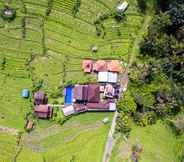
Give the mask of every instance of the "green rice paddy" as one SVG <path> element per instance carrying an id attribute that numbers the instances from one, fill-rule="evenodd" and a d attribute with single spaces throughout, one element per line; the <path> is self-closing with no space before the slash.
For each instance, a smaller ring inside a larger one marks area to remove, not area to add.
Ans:
<path id="1" fill-rule="evenodd" d="M 11 0 L 10 6 L 16 9 L 16 16 L 15 20 L 8 22 L 0 18 L 0 126 L 15 128 L 20 131 L 24 132 L 25 119 L 24 118 L 26 113 L 32 111 L 32 103 L 31 99 L 22 99 L 21 94 L 22 88 L 27 88 L 31 91 L 36 81 L 43 81 L 42 90 L 47 93 L 51 101 L 53 101 L 52 94 L 69 81 L 87 81 L 88 77 L 82 72 L 81 63 L 84 58 L 104 59 L 109 58 L 115 58 L 128 62 L 131 52 L 132 46 L 137 34 L 141 27 L 144 17 L 137 11 L 136 0 L 128 0 L 129 4 L 129 8 L 126 13 L 126 20 L 119 24 L 114 18 L 109 18 L 103 21 L 103 33 L 98 37 L 94 23 L 100 15 L 108 14 L 114 12 L 119 0 L 82 0 L 79 12 L 73 17 L 72 10 L 76 2 L 75 0 L 54 0 L 50 1 L 46 0 Z M 65 124 L 61 127 L 49 121 L 39 121 L 33 134 L 29 134 L 23 133 L 22 142 L 18 145 L 14 136 L 8 134 L 6 135 L 0 133 L 0 162 L 11 162 L 17 153 L 16 162 L 28 162 L 32 161 L 37 162 L 69 162 L 73 159 L 78 162 L 101 162 L 104 147 L 106 138 L 110 125 L 102 125 L 101 120 L 107 116 L 111 119 L 113 114 L 109 113 L 100 114 L 92 113 L 80 115 L 72 118 Z M 41 135 L 50 129 L 54 132 L 41 138 L 36 138 L 38 134 Z M 91 47 L 98 46 L 98 52 L 92 54 Z M 4 8 L 5 2 L 0 0 L 0 9 Z M 51 2 L 51 11 L 48 15 L 49 2 Z"/>

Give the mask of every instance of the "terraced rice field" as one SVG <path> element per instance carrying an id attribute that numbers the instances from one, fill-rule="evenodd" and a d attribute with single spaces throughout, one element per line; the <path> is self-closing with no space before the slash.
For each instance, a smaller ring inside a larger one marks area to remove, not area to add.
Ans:
<path id="1" fill-rule="evenodd" d="M 100 15 L 107 14 L 114 12 L 119 0 L 82 0 L 79 12 L 74 17 L 72 13 L 76 0 L 10 0 L 10 6 L 16 9 L 16 18 L 12 22 L 8 22 L 0 18 L 0 104 L 0 125 L 14 128 L 23 131 L 25 122 L 24 118 L 26 113 L 32 110 L 32 100 L 26 100 L 21 98 L 21 92 L 23 88 L 29 88 L 31 91 L 37 81 L 43 81 L 42 88 L 49 96 L 52 100 L 52 94 L 59 91 L 62 86 L 70 81 L 86 81 L 90 78 L 82 72 L 81 65 L 82 58 L 117 58 L 127 62 L 131 53 L 132 45 L 145 17 L 137 11 L 136 0 L 128 0 L 130 5 L 126 13 L 126 18 L 123 22 L 119 23 L 113 18 L 109 18 L 103 21 L 103 31 L 101 35 L 97 37 L 97 32 L 94 23 Z M 0 162 L 2 158 L 6 162 L 8 162 L 0 148 Z M 98 46 L 98 52 L 92 54 L 91 47 Z M 0 10 L 5 4 L 5 0 L 0 1 Z M 26 162 L 22 154 L 18 162 Z M 62 162 L 58 160 L 53 160 L 49 155 L 44 158 L 55 161 Z M 85 152 L 80 156 L 84 159 Z M 44 161 L 42 156 L 41 159 L 39 162 Z M 26 148 L 24 151 L 30 152 Z M 98 133 L 94 136 L 99 136 Z M 53 153 L 55 149 L 51 151 Z"/>
<path id="2" fill-rule="evenodd" d="M 97 36 L 94 22 L 98 17 L 99 15 L 113 12 L 119 0 L 107 0 L 103 1 L 93 0 L 83 0 L 81 3 L 80 9 L 75 18 L 72 13 L 72 10 L 75 4 L 75 0 L 54 0 L 48 2 L 47 0 L 12 0 L 10 4 L 11 7 L 16 8 L 17 16 L 15 20 L 9 23 L 0 19 L 0 58 L 2 67 L 0 71 L 0 76 L 1 92 L 0 90 L 1 113 L 0 124 L 15 126 L 22 129 L 22 119 L 26 111 L 30 110 L 32 102 L 21 99 L 21 90 L 26 87 L 31 89 L 34 82 L 43 81 L 42 89 L 46 91 L 49 95 L 57 91 L 59 87 L 71 80 L 79 81 L 88 79 L 81 70 L 81 62 L 83 58 L 118 58 L 127 61 L 130 55 L 131 47 L 143 20 L 143 16 L 137 11 L 135 0 L 129 0 L 130 6 L 126 14 L 126 20 L 121 23 L 117 23 L 115 19 L 111 18 L 104 21 L 103 20 L 104 32 L 101 36 Z M 95 45 L 99 48 L 97 53 L 91 53 L 91 47 Z M 51 3 L 49 15 L 47 15 L 49 2 Z M 0 6 L 2 8 L 5 2 L 1 1 Z M 9 123 L 10 118 L 12 122 Z"/>

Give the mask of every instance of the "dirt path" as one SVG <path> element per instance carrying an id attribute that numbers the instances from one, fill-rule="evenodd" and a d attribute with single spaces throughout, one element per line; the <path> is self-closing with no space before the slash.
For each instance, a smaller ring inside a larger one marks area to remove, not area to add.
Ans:
<path id="1" fill-rule="evenodd" d="M 6 127 L 4 126 L 0 126 L 0 133 L 5 133 L 17 136 L 19 132 L 17 129 L 13 128 Z"/>
<path id="2" fill-rule="evenodd" d="M 118 114 L 118 112 L 116 111 L 113 118 L 111 127 L 107 138 L 105 149 L 103 157 L 103 162 L 108 162 L 113 148 L 114 142 L 114 140 L 113 136 L 115 131 L 116 121 Z"/>
<path id="3" fill-rule="evenodd" d="M 142 25 L 142 27 L 139 31 L 135 40 L 134 43 L 131 53 L 130 60 L 129 58 L 128 70 L 132 64 L 134 60 L 134 59 L 138 53 L 139 51 L 139 45 L 143 39 L 143 36 L 145 32 L 146 32 L 150 22 L 152 18 L 152 16 L 148 15 L 146 15 L 144 19 L 144 21 Z"/>
<path id="4" fill-rule="evenodd" d="M 144 19 L 144 22 L 141 29 L 140 29 L 134 42 L 133 49 L 132 47 L 131 55 L 129 61 L 129 62 L 125 75 L 127 75 L 130 67 L 131 67 L 132 63 L 133 63 L 134 59 L 138 53 L 139 49 L 139 45 L 142 40 L 143 40 L 143 36 L 148 27 L 152 17 L 150 15 L 146 15 Z M 118 112 L 116 111 L 114 115 L 112 123 L 111 128 L 108 135 L 105 148 L 103 157 L 103 161 L 101 162 L 108 162 L 110 161 L 110 157 L 113 149 L 114 144 L 116 143 L 116 139 L 113 138 L 114 132 L 115 132 L 116 120 L 118 116 Z"/>

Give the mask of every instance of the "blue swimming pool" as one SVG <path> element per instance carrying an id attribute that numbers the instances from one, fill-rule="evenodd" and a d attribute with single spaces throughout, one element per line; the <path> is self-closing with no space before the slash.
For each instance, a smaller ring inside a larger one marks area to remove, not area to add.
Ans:
<path id="1" fill-rule="evenodd" d="M 65 88 L 65 104 L 72 104 L 73 94 L 73 87 L 71 86 L 69 86 Z"/>

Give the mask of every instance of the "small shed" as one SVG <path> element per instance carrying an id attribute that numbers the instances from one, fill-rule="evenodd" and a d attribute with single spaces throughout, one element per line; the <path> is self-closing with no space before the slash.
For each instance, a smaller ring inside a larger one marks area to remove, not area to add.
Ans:
<path id="1" fill-rule="evenodd" d="M 62 109 L 63 113 L 65 116 L 69 116 L 75 113 L 75 111 L 73 105 L 69 105 L 71 106 L 67 106 Z"/>
<path id="2" fill-rule="evenodd" d="M 110 103 L 109 104 L 109 111 L 116 111 L 116 103 L 112 102 Z"/>
<path id="3" fill-rule="evenodd" d="M 124 1 L 124 2 L 118 5 L 116 9 L 116 11 L 120 14 L 124 13 L 128 8 L 129 5 L 128 2 Z"/>
<path id="4" fill-rule="evenodd" d="M 26 129 L 29 130 L 33 129 L 34 124 L 32 120 L 30 120 L 27 122 Z"/>
<path id="5" fill-rule="evenodd" d="M 4 20 L 13 20 L 15 18 L 16 14 L 16 10 L 7 6 L 1 11 L 1 15 Z"/>
<path id="6" fill-rule="evenodd" d="M 98 47 L 96 46 L 92 46 L 91 51 L 93 52 L 97 52 L 98 51 Z"/>
<path id="7" fill-rule="evenodd" d="M 105 124 L 109 123 L 109 118 L 107 117 L 105 118 L 101 121 Z"/>
<path id="8" fill-rule="evenodd" d="M 22 97 L 25 98 L 29 98 L 29 96 L 30 94 L 28 89 L 23 89 L 22 92 Z"/>
<path id="9" fill-rule="evenodd" d="M 93 61 L 88 59 L 89 60 L 83 60 L 82 65 L 82 67 L 85 73 L 91 73 L 93 68 Z"/>

